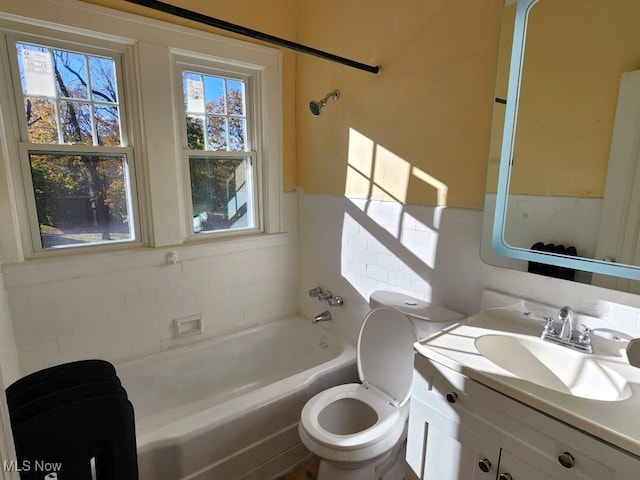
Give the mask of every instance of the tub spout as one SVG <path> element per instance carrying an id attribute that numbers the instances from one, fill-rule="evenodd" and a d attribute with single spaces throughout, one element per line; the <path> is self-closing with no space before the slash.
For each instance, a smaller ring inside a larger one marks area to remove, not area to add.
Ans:
<path id="1" fill-rule="evenodd" d="M 312 322 L 314 324 L 320 322 L 332 320 L 332 316 L 330 312 L 329 311 L 325 311 L 313 317 Z"/>

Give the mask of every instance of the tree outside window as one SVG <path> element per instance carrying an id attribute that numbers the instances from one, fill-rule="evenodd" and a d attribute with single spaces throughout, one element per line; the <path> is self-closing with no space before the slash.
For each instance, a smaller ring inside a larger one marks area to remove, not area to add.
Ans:
<path id="1" fill-rule="evenodd" d="M 132 221 L 132 212 L 127 153 L 122 150 L 121 111 L 117 78 L 117 57 L 108 57 L 26 43 L 16 42 L 16 52 L 26 118 L 28 157 L 42 249 L 58 247 L 133 240 L 135 236 Z"/>
<path id="2" fill-rule="evenodd" d="M 189 167 L 194 233 L 203 233 L 222 230 L 253 228 L 252 159 L 250 155 L 230 155 L 230 152 L 248 152 L 247 113 L 245 82 L 241 80 L 191 71 L 182 71 L 187 148 L 189 155 Z"/>

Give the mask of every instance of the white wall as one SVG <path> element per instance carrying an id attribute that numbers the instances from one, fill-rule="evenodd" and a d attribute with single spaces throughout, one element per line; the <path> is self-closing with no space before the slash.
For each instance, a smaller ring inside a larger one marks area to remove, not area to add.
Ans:
<path id="1" fill-rule="evenodd" d="M 0 462 L 14 460 L 16 457 L 7 406 L 4 394 L 5 387 L 9 385 L 19 378 L 19 369 L 16 345 L 14 339 L 12 324 L 9 312 L 7 298 L 2 275 L 0 275 L 0 390 L 2 397 L 0 401 L 0 449 Z M 15 472 L 1 472 L 0 478 L 7 479 L 17 479 L 19 475 Z"/>
<path id="2" fill-rule="evenodd" d="M 468 315 L 478 311 L 483 287 L 536 299 L 553 305 L 568 304 L 582 312 L 614 320 L 633 328 L 640 328 L 640 296 L 484 265 L 479 258 L 482 212 L 477 210 L 406 205 L 391 202 L 359 200 L 300 192 L 285 194 L 287 234 L 215 244 L 204 244 L 176 248 L 180 263 L 167 266 L 165 256 L 170 249 L 146 249 L 87 257 L 28 262 L 3 266 L 7 302 L 3 308 L 0 300 L 0 317 L 10 333 L 7 310 L 11 315 L 22 375 L 46 366 L 80 358 L 95 357 L 118 360 L 174 346 L 173 319 L 201 313 L 206 333 L 189 338 L 188 342 L 300 311 L 307 319 L 329 308 L 335 319 L 322 325 L 355 342 L 360 322 L 368 309 L 367 298 L 376 288 L 401 291 Z M 318 285 L 346 298 L 344 307 L 331 307 L 307 296 L 308 290 Z M 2 362 L 11 371 L 15 363 L 10 356 Z M 2 353 L 11 352 L 10 336 L 3 336 L 7 346 Z"/>
<path id="3" fill-rule="evenodd" d="M 0 377 L 4 381 L 4 385 L 8 385 L 19 378 L 19 373 L 18 358 L 11 319 L 6 292 L 4 286 L 4 279 L 0 274 Z"/>
<path id="4" fill-rule="evenodd" d="M 90 256 L 31 261 L 3 266 L 9 310 L 14 327 L 21 375 L 55 364 L 90 357 L 97 357 L 115 361 L 171 347 L 178 342 L 201 340 L 207 337 L 297 312 L 297 303 L 294 293 L 297 289 L 297 216 L 296 193 L 290 193 L 283 196 L 285 228 L 289 233 L 164 249 L 144 249 Z M 174 319 L 196 314 L 202 314 L 205 332 L 185 339 L 174 340 Z M 179 263 L 172 265 L 166 264 L 166 255 L 170 250 L 177 252 Z"/>
<path id="5" fill-rule="evenodd" d="M 324 195 L 313 195 L 300 192 L 300 293 L 302 313 L 309 318 L 329 307 L 307 296 L 307 291 L 316 285 L 345 297 L 345 306 L 331 308 L 334 320 L 322 325 L 355 341 L 360 322 L 367 310 L 367 300 L 371 292 L 377 289 L 400 291 L 468 315 L 479 311 L 482 288 L 488 288 L 538 300 L 551 305 L 571 305 L 578 311 L 607 319 L 632 328 L 640 327 L 640 296 L 613 291 L 578 283 L 494 267 L 482 263 L 479 256 L 482 216 L 481 210 L 405 205 L 391 202 L 358 200 Z"/>
<path id="6" fill-rule="evenodd" d="M 400 291 L 466 314 L 472 313 L 479 307 L 481 282 L 484 266 L 479 262 L 478 253 L 481 215 L 475 210 L 407 205 L 391 202 L 373 201 L 300 193 L 300 265 L 301 307 L 303 315 L 310 317 L 328 306 L 306 296 L 307 290 L 317 285 L 345 297 L 345 306 L 331 308 L 335 321 L 326 326 L 355 341 L 360 321 L 366 310 L 369 294 L 378 289 Z"/>

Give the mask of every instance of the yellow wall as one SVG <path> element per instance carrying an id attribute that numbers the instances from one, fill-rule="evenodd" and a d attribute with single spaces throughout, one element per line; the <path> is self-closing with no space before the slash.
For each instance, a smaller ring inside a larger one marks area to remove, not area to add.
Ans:
<path id="1" fill-rule="evenodd" d="M 309 56 L 298 55 L 296 94 L 298 162 L 298 182 L 306 192 L 374 198 L 392 198 L 403 202 L 481 208 L 483 204 L 502 6 L 502 0 L 402 0 L 391 2 L 387 0 L 300 1 L 298 39 L 302 43 L 369 64 L 380 64 L 384 70 L 377 76 Z M 308 111 L 308 101 L 319 99 L 336 87 L 343 92 L 339 102 L 330 102 L 317 118 Z"/>
<path id="2" fill-rule="evenodd" d="M 513 31 L 516 9 L 515 4 L 505 7 L 503 14 L 499 51 L 496 83 L 495 92 L 495 97 L 505 100 L 507 96 L 511 51 L 511 47 L 513 40 Z M 489 153 L 486 188 L 487 192 L 495 193 L 497 188 L 497 181 L 499 164 L 501 153 L 504 123 L 505 119 L 506 108 L 506 104 L 495 102 L 493 108 L 490 148 Z"/>
<path id="3" fill-rule="evenodd" d="M 210 1 L 188 0 L 166 0 L 170 4 L 229 22 L 234 23 L 275 36 L 295 41 L 296 35 L 298 0 L 222 0 Z M 290 50 L 282 49 L 283 55 L 283 120 L 284 124 L 283 153 L 283 182 L 285 191 L 291 191 L 296 188 L 295 107 L 295 73 L 296 53 Z M 182 25 L 201 30 L 257 43 L 261 42 L 194 22 L 185 21 L 173 16 L 121 0 L 82 0 L 86 2 Z"/>
<path id="4" fill-rule="evenodd" d="M 620 78 L 622 73 L 640 68 L 640 45 L 637 40 L 637 20 L 640 16 L 640 3 L 636 0 L 617 0 L 615 9 L 610 3 L 599 0 L 557 0 L 540 2 L 532 8 L 529 18 L 514 154 L 510 192 L 537 195 L 556 195 L 599 198 L 603 195 Z M 494 177 L 497 150 L 492 147 L 490 178 Z M 505 28 L 512 28 L 513 16 L 505 15 Z M 506 80 L 507 70 L 500 75 Z"/>
<path id="5" fill-rule="evenodd" d="M 503 0 L 397 0 L 353 0 L 346 2 L 331 0 L 246 0 L 205 2 L 193 0 L 171 0 L 172 4 L 366 63 L 382 65 L 383 71 L 377 76 L 321 59 L 284 50 L 284 190 L 290 190 L 299 184 L 306 192 L 394 199 L 404 202 L 482 208 L 483 201 L 501 14 Z M 119 0 L 84 0 L 89 2 L 203 29 L 207 28 Z M 342 91 L 341 99 L 328 105 L 318 118 L 308 111 L 309 100 L 319 99 L 336 87 Z"/>

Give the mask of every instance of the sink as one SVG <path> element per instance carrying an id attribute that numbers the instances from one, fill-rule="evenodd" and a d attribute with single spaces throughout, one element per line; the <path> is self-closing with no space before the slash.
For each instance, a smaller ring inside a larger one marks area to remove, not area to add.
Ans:
<path id="1" fill-rule="evenodd" d="M 545 342 L 538 337 L 489 334 L 478 337 L 475 341 L 476 348 L 486 359 L 521 379 L 555 391 L 583 398 L 602 401 L 618 401 L 630 398 L 632 391 L 625 378 L 616 372 L 599 362 L 596 355 L 590 355 L 574 351 L 565 347 Z"/>

